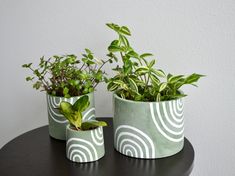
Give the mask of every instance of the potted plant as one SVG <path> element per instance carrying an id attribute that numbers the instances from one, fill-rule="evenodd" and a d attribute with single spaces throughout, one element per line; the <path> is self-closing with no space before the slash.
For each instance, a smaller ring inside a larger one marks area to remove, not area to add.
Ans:
<path id="1" fill-rule="evenodd" d="M 110 91 L 114 91 L 113 97 L 114 107 L 114 145 L 117 151 L 125 155 L 138 158 L 144 158 L 148 159 L 153 158 L 160 158 L 174 155 L 182 149 L 184 144 L 184 127 L 183 104 L 183 100 L 186 95 L 179 89 L 184 85 L 188 84 L 196 86 L 195 84 L 203 75 L 197 74 L 195 73 L 188 76 L 180 75 L 165 74 L 164 71 L 155 68 L 155 59 L 150 60 L 147 58 L 153 55 L 149 53 L 138 54 L 131 46 L 127 38 L 131 33 L 127 26 L 121 26 L 111 23 L 106 25 L 118 34 L 118 38 L 112 42 L 108 48 L 109 53 L 109 57 L 118 60 L 118 53 L 120 56 L 121 66 L 118 65 L 113 69 L 116 73 L 116 75 L 107 81 L 107 89 Z"/>
<path id="2" fill-rule="evenodd" d="M 91 103 L 87 109 L 83 113 L 84 119 L 89 120 L 95 118 L 94 91 L 97 85 L 104 80 L 104 71 L 102 71 L 102 67 L 108 62 L 112 62 L 110 59 L 105 61 L 95 58 L 93 54 L 89 49 L 85 49 L 85 53 L 83 54 L 81 59 L 78 59 L 76 55 L 64 55 L 58 56 L 56 55 L 47 59 L 43 57 L 40 58 L 40 62 L 37 68 L 33 68 L 32 63 L 21 65 L 25 68 L 29 68 L 33 73 L 33 76 L 26 77 L 27 81 L 33 81 L 33 88 L 42 91 L 46 91 L 46 95 L 48 108 L 49 130 L 49 133 L 51 137 L 62 140 L 65 140 L 65 133 L 68 122 L 60 112 L 58 109 L 60 102 L 64 101 L 68 102 L 73 103 L 83 95 L 88 95 Z"/>
<path id="3" fill-rule="evenodd" d="M 107 126 L 106 122 L 102 121 L 90 120 L 85 120 L 82 114 L 89 106 L 90 102 L 89 103 L 89 98 L 86 94 L 79 99 L 72 105 L 71 103 L 63 101 L 60 104 L 60 111 L 65 117 L 69 121 L 69 125 L 67 125 L 66 132 L 66 155 L 68 159 L 74 162 L 79 162 L 79 163 L 96 161 L 97 160 L 104 156 L 105 151 L 104 147 L 103 130 L 102 126 Z"/>

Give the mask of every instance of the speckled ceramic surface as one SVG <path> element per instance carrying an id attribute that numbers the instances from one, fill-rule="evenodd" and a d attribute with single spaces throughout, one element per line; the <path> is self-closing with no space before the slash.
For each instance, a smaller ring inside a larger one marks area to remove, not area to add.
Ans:
<path id="1" fill-rule="evenodd" d="M 179 152 L 183 148 L 184 142 L 184 127 L 183 104 L 183 100 L 181 99 L 159 102 L 139 102 L 127 100 L 120 98 L 115 93 L 113 98 L 114 106 L 114 145 L 117 151 L 125 155 L 137 158 L 141 158 L 150 159 L 167 157 L 175 154 Z"/>
<path id="2" fill-rule="evenodd" d="M 66 155 L 68 159 L 74 162 L 77 162 L 82 163 L 95 161 L 99 159 L 104 156 L 105 152 L 104 143 L 103 132 L 103 128 L 99 127 L 95 129 L 86 131 L 79 131 L 71 129 L 70 125 L 67 125 L 66 132 Z"/>
<path id="3" fill-rule="evenodd" d="M 47 98 L 48 115 L 49 123 L 49 132 L 50 136 L 56 139 L 65 140 L 66 140 L 66 134 L 65 136 L 66 131 L 66 127 L 68 124 L 68 120 L 59 112 L 58 108 L 61 102 L 62 101 L 71 102 L 69 103 L 74 104 L 81 96 L 74 97 L 68 98 L 52 96 L 47 94 L 46 96 Z M 83 118 L 84 120 L 88 120 L 95 119 L 95 114 L 94 97 L 94 93 L 91 93 L 87 94 L 89 97 L 90 105 L 86 111 L 84 112 L 83 113 Z"/>

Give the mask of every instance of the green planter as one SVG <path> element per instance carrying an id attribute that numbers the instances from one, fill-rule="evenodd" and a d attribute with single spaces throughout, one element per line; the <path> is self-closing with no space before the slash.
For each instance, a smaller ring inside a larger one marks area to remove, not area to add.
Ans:
<path id="1" fill-rule="evenodd" d="M 66 140 L 66 134 L 65 136 L 66 131 L 66 127 L 68 124 L 68 120 L 62 115 L 58 109 L 59 105 L 60 105 L 61 101 L 66 101 L 72 103 L 70 104 L 76 103 L 74 102 L 82 96 L 79 96 L 68 98 L 52 96 L 48 94 L 47 95 L 47 102 L 48 112 L 49 128 L 49 132 L 50 136 L 56 139 L 65 140 Z M 83 114 L 84 120 L 88 120 L 95 119 L 95 115 L 94 96 L 94 92 L 87 94 L 89 97 L 90 102 L 90 106 L 88 108 Z"/>
<path id="2" fill-rule="evenodd" d="M 91 162 L 95 161 L 103 157 L 105 153 L 104 143 L 103 132 L 103 128 L 99 127 L 95 129 L 86 131 L 79 131 L 72 129 L 71 129 L 70 125 L 67 125 L 66 132 L 66 155 L 68 159 L 74 162 L 82 163 Z"/>
<path id="3" fill-rule="evenodd" d="M 127 100 L 120 98 L 115 93 L 113 98 L 114 104 L 114 146 L 116 150 L 123 154 L 131 157 L 149 159 L 161 158 L 170 156 L 175 154 L 182 150 L 184 143 L 184 128 L 183 105 L 183 100 L 181 99 L 174 100 L 161 102 L 139 102 Z"/>

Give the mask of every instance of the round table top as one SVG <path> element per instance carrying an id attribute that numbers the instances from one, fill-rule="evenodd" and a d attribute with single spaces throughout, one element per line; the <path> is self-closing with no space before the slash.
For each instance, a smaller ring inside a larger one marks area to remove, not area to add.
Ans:
<path id="1" fill-rule="evenodd" d="M 189 176 L 193 168 L 194 156 L 194 149 L 190 142 L 185 137 L 185 142 L 183 150 L 174 156 L 160 159 L 153 159 L 149 160 L 145 159 L 136 159 L 125 156 L 116 151 L 113 146 L 113 141 L 112 118 L 101 118 L 109 124 L 109 126 L 104 128 L 105 152 L 105 156 L 99 160 L 94 162 L 81 164 L 72 162 L 66 159 L 65 150 L 66 143 L 49 137 L 48 130 L 48 126 L 41 127 L 20 135 L 5 145 L 0 151 L 0 176 L 16 176 L 20 175 L 27 176 L 65 176 L 69 175 L 84 176 L 90 175 L 95 176 L 144 176 L 144 175 L 149 176 L 155 175 L 160 176 Z"/>

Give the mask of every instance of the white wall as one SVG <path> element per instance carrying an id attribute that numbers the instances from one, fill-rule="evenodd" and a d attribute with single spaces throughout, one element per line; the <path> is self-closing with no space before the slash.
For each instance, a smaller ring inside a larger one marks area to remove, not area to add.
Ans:
<path id="1" fill-rule="evenodd" d="M 23 78 L 29 73 L 21 68 L 21 64 L 29 62 L 37 62 L 39 57 L 43 55 L 48 56 L 55 54 L 72 53 L 80 53 L 84 47 L 89 47 L 100 57 L 104 57 L 107 45 L 114 37 L 114 33 L 107 29 L 104 24 L 108 21 L 130 26 L 133 36 L 131 40 L 137 50 L 141 52 L 146 51 L 155 53 L 158 60 L 158 66 L 169 72 L 176 73 L 189 73 L 196 72 L 208 75 L 199 84 L 199 88 L 188 87 L 183 90 L 190 95 L 186 100 L 185 112 L 186 122 L 186 136 L 190 139 L 196 150 L 196 159 L 195 166 L 192 176 L 235 176 L 235 129 L 235 116 L 235 78 L 235 0 L 179 0 L 175 1 L 165 0 L 134 0 L 130 1 L 124 0 L 101 0 L 97 1 L 81 0 L 56 0 L 52 1 L 44 0 L 37 1 L 29 0 L 0 0 L 0 91 L 1 95 L 0 108 L 1 115 L 0 132 L 0 147 L 18 135 L 31 129 L 47 124 L 45 97 L 44 93 L 36 92 Z M 97 116 L 111 117 L 112 112 L 111 94 L 107 92 L 104 85 L 100 85 L 96 94 Z"/>

